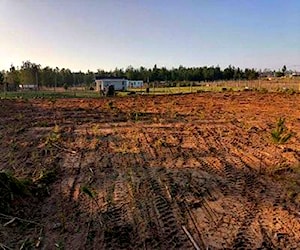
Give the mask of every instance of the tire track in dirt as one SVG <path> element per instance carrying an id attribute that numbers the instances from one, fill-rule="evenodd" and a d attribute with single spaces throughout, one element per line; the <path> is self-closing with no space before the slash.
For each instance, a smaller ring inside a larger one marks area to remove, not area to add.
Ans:
<path id="1" fill-rule="evenodd" d="M 300 246 L 300 237 L 296 235 L 300 232 L 300 215 L 297 208 L 293 210 L 293 206 L 288 206 L 288 207 L 279 205 L 286 203 L 285 199 L 279 195 L 276 190 L 281 187 L 271 183 L 264 188 L 267 190 L 266 196 L 265 198 L 269 201 L 262 205 L 262 212 L 259 218 L 259 222 L 264 233 L 276 247 L 280 247 L 284 249 L 288 248 L 291 249 L 298 249 Z M 297 241 L 294 240 L 297 239 Z"/>
<path id="2" fill-rule="evenodd" d="M 223 165 L 224 171 L 226 177 L 226 181 L 220 187 L 220 181 L 218 184 L 219 189 L 225 196 L 234 194 L 243 196 L 246 195 L 246 189 L 250 188 L 250 193 L 255 183 L 252 175 L 248 174 L 244 174 L 246 168 L 243 165 L 241 161 L 237 158 L 231 157 L 229 162 L 229 159 L 224 160 L 222 156 L 217 157 Z M 239 220 L 241 224 L 238 229 L 236 238 L 233 243 L 234 248 L 243 248 L 241 247 L 252 248 L 251 243 L 254 238 L 255 240 L 255 235 L 253 236 L 247 231 L 249 226 L 252 222 L 259 210 L 255 211 L 253 210 L 249 213 L 242 213 Z M 211 222 L 215 221 L 215 223 L 223 222 L 223 216 L 216 216 L 212 213 L 215 209 L 210 208 L 209 201 L 204 204 L 203 208 L 209 216 Z M 213 167 L 209 166 L 205 161 L 197 159 L 201 162 L 201 168 L 205 171 L 215 176 L 219 176 L 223 177 L 223 175 Z M 217 232 L 224 233 L 223 228 L 217 228 L 213 229 L 216 230 L 214 234 L 217 234 Z M 243 204 L 245 202 L 242 200 L 239 201 Z M 249 200 L 252 201 L 252 197 L 249 197 Z M 243 237 L 246 233 L 247 237 Z M 251 236 L 252 240 L 248 240 Z M 226 245 L 228 246 L 229 242 L 228 241 Z"/>
<path id="3" fill-rule="evenodd" d="M 82 177 L 80 177 L 81 167 L 83 159 L 83 154 L 82 152 L 72 159 L 73 163 L 71 164 L 73 164 L 71 168 L 72 174 L 71 176 L 68 176 L 69 195 L 69 202 L 73 200 L 75 197 L 77 200 L 79 192 L 79 187 L 77 184 L 78 180 Z"/>
<path id="4" fill-rule="evenodd" d="M 266 229 L 261 225 L 261 222 L 260 224 L 260 230 L 262 237 L 262 245 L 261 243 L 260 249 L 276 249 L 276 247 L 273 243 L 272 240 L 268 234 Z"/>
<path id="5" fill-rule="evenodd" d="M 147 148 L 145 148 L 145 152 L 148 153 L 149 156 L 152 156 L 152 159 L 157 159 L 158 157 L 158 153 L 156 149 L 153 145 L 153 138 L 152 140 L 147 132 L 147 130 L 143 129 L 142 130 L 142 136 L 141 140 L 145 142 L 146 145 L 143 145 Z M 144 144 L 142 143 L 141 143 L 142 145 Z M 145 163 L 147 163 L 146 161 Z"/>
<path id="6" fill-rule="evenodd" d="M 105 212 L 101 216 L 104 223 L 103 241 L 103 245 L 105 249 L 133 249 L 134 242 L 137 237 L 137 231 L 136 233 L 132 212 L 129 208 L 129 204 L 132 198 L 129 196 L 130 192 L 126 178 L 126 166 L 130 161 L 129 156 L 124 156 L 124 160 L 121 164 L 117 165 L 117 159 L 114 159 L 114 156 L 111 156 L 110 161 L 110 168 L 114 168 L 116 172 L 114 175 L 113 179 L 107 178 L 108 183 L 106 183 L 108 189 L 107 192 L 107 208 Z M 119 157 L 116 154 L 115 157 Z"/>
<path id="7" fill-rule="evenodd" d="M 151 152 L 151 148 L 148 148 L 149 151 L 145 153 L 146 152 L 142 151 L 137 158 L 136 154 L 134 162 L 132 169 L 131 184 L 134 190 L 134 198 L 133 202 L 135 209 L 134 214 L 134 218 L 137 223 L 137 231 L 139 232 L 136 240 L 137 244 L 140 248 L 147 249 L 161 249 L 163 242 L 161 236 L 161 229 L 159 221 L 153 208 L 153 198 L 150 191 L 149 184 L 149 176 L 145 173 L 149 173 L 145 164 L 149 164 L 149 160 L 152 159 Z M 145 139 L 144 135 L 140 136 L 141 140 Z"/>
<path id="8" fill-rule="evenodd" d="M 203 170 L 209 174 L 211 174 L 213 176 L 220 177 L 224 177 L 224 173 L 214 166 L 211 166 L 208 162 L 207 164 L 207 160 L 203 157 L 204 158 L 197 158 L 198 162 L 200 163 L 199 167 L 202 171 Z"/>
<path id="9" fill-rule="evenodd" d="M 153 202 L 154 208 L 156 212 L 161 228 L 162 234 L 163 232 L 164 238 L 163 236 L 165 246 L 172 249 L 184 248 L 185 249 L 191 248 L 192 250 L 192 246 L 189 241 L 189 240 L 182 230 L 178 224 L 178 214 L 176 217 L 170 203 L 167 198 L 163 195 L 165 192 L 161 187 L 157 181 L 157 176 L 150 170 L 148 170 L 150 189 L 151 194 L 152 192 Z"/>
<path id="10" fill-rule="evenodd" d="M 235 238 L 233 242 L 233 248 L 236 249 L 253 249 L 254 247 L 253 243 L 255 242 L 256 236 L 256 235 L 252 233 L 249 229 L 256 217 L 259 212 L 257 205 L 253 205 L 249 210 L 247 215 L 243 218 L 243 221 L 239 228 Z"/>
<path id="11" fill-rule="evenodd" d="M 182 150 L 173 150 L 178 157 L 193 158 L 199 162 L 199 167 L 212 176 L 218 176 L 222 178 L 226 177 L 223 187 L 217 185 L 225 195 L 234 195 L 238 199 L 240 204 L 246 204 L 253 209 L 244 211 L 240 210 L 236 223 L 237 228 L 232 230 L 232 235 L 226 238 L 233 240 L 227 241 L 224 246 L 230 246 L 238 249 L 242 248 L 251 249 L 258 246 L 256 240 L 257 232 L 253 232 L 251 228 L 257 229 L 256 223 L 257 217 L 261 210 L 260 205 L 263 201 L 257 198 L 258 193 L 263 192 L 264 188 L 257 177 L 257 174 L 252 167 L 245 162 L 246 161 L 251 163 L 256 162 L 261 162 L 260 157 L 253 155 L 249 158 L 246 154 L 241 151 L 245 148 L 241 141 L 236 142 L 241 144 L 239 150 L 233 146 L 222 146 L 226 141 L 226 139 L 219 137 L 218 139 L 212 140 L 208 137 L 204 140 L 208 142 L 209 154 L 211 156 L 215 155 L 216 159 L 220 161 L 224 168 L 216 168 L 206 161 L 204 154 L 193 153 L 189 154 L 186 152 L 182 153 Z M 210 214 L 215 210 L 209 206 L 210 201 L 207 202 L 201 205 L 202 209 Z M 210 222 L 221 223 L 223 218 L 212 214 L 210 217 Z M 225 226 L 220 229 L 216 228 L 215 236 L 219 230 L 219 232 L 224 234 L 226 228 Z M 216 131 L 210 132 L 212 130 L 208 128 L 208 133 L 216 134 Z M 266 244 L 266 240 L 262 240 L 261 245 Z M 202 146 L 196 145 L 198 149 L 204 148 Z M 166 152 L 165 152 L 161 154 L 171 154 Z M 262 163 L 263 165 L 269 163 Z M 205 135 L 206 130 L 204 130 Z"/>
<path id="12" fill-rule="evenodd" d="M 127 217 L 127 210 L 122 207 L 114 206 L 110 206 L 107 210 L 102 216 L 103 220 L 105 221 L 104 238 L 104 245 L 105 249 L 128 249 L 132 246 L 133 230 L 133 226 L 125 220 L 123 219 Z"/>
<path id="13" fill-rule="evenodd" d="M 184 225 L 203 249 L 232 249 L 236 248 L 253 249 L 298 249 L 300 228 L 299 207 L 291 201 L 280 185 L 271 177 L 258 171 L 259 167 L 272 167 L 281 157 L 290 162 L 300 158 L 295 149 L 299 144 L 299 135 L 292 138 L 292 147 L 277 151 L 278 147 L 270 143 L 266 138 L 276 117 L 293 107 L 283 103 L 285 99 L 296 97 L 285 96 L 278 99 L 285 107 L 284 111 L 279 111 L 270 104 L 272 98 L 279 96 L 267 93 L 267 103 L 264 95 L 243 92 L 235 94 L 229 92 L 220 94 L 207 93 L 198 95 L 163 97 L 146 96 L 123 100 L 114 98 L 99 100 L 59 100 L 54 104 L 46 100 L 34 100 L 36 107 L 22 109 L 25 103 L 14 104 L 10 112 L 15 114 L 8 119 L 3 111 L 0 129 L 3 134 L 7 128 L 10 133 L 2 140 L 9 146 L 9 137 L 17 136 L 17 141 L 21 141 L 18 126 L 28 120 L 32 127 L 26 138 L 36 138 L 36 144 L 23 146 L 31 150 L 39 143 L 41 137 L 51 130 L 55 123 L 61 128 L 64 148 L 76 148 L 85 155 L 70 155 L 60 152 L 65 160 L 62 167 L 65 171 L 59 172 L 58 183 L 62 178 L 63 196 L 67 200 L 63 208 L 74 215 L 67 217 L 71 223 L 66 223 L 65 231 L 52 230 L 51 246 L 60 239 L 67 239 L 64 246 L 70 249 L 70 242 L 87 238 L 86 249 L 147 249 L 188 248 L 192 245 L 180 226 Z M 3 169 L 11 158 L 22 167 L 25 152 L 16 152 L 8 159 L 9 147 L 1 152 Z M 86 184 L 94 193 L 99 204 L 99 210 L 93 200 L 79 193 L 80 184 Z M 297 125 L 298 112 L 288 116 L 290 126 Z M 142 115 L 137 122 L 132 121 L 132 110 L 141 111 Z M 56 207 L 53 206 L 53 222 L 57 222 Z M 27 176 L 16 168 L 17 177 Z M 48 223 L 48 218 L 34 218 L 44 223 Z M 260 110 L 263 105 L 268 105 L 262 116 Z M 112 100 L 115 109 L 109 109 L 108 104 Z M 94 133 L 93 126 L 100 126 L 100 130 Z M 90 140 L 97 141 L 97 147 L 93 147 Z M 21 232 L 21 237 L 32 236 L 27 233 Z M 51 155 L 39 154 L 38 158 L 47 157 Z M 43 164 L 36 167 L 36 171 L 42 170 Z M 72 138 L 68 129 L 73 125 Z M 206 119 L 199 119 L 203 111 Z M 248 129 L 250 123 L 258 127 Z M 17 237 L 17 231 L 10 238 Z M 170 109 L 172 101 L 179 104 L 173 105 Z M 46 199 L 44 206 L 49 206 Z M 136 148 L 136 137 L 139 144 Z M 151 101 L 145 103 L 145 98 Z M 106 223 L 101 224 L 103 218 Z M 12 127 L 7 127 L 8 122 Z"/>
<path id="14" fill-rule="evenodd" d="M 153 170 L 149 165 L 149 161 L 159 152 L 156 153 L 156 149 L 149 144 L 149 139 L 148 134 L 143 131 L 142 135 L 139 137 L 141 141 L 147 141 L 147 146 L 146 151 L 141 153 L 136 162 L 138 168 L 134 172 L 136 182 L 142 183 L 143 187 L 139 186 L 139 192 L 134 195 L 139 199 L 135 204 L 143 204 L 143 206 L 137 206 L 140 208 L 139 213 L 147 217 L 148 222 L 144 230 L 146 235 L 148 235 L 144 244 L 152 249 L 153 245 L 164 249 L 167 248 L 176 249 L 181 248 L 188 249 L 193 247 L 182 229 L 178 220 L 181 217 L 174 210 L 174 205 L 167 196 L 167 190 L 159 183 L 158 179 L 162 178 L 166 174 L 162 167 L 162 171 L 157 171 L 155 166 Z M 153 235 L 153 228 L 155 228 L 158 233 Z M 145 167 L 138 167 L 138 165 L 143 166 Z M 138 176 L 135 174 L 138 172 Z M 142 178 L 142 180 L 138 179 Z"/>
<path id="15" fill-rule="evenodd" d="M 246 162 L 248 162 L 258 170 L 258 166 L 263 167 L 268 166 L 272 164 L 272 161 L 274 164 L 274 157 L 269 154 L 266 151 L 265 153 L 262 146 L 266 142 L 262 142 L 259 146 L 252 145 L 254 144 L 249 145 L 250 141 L 245 147 L 245 142 L 244 142 L 240 139 L 235 137 L 235 138 L 227 142 L 223 142 L 230 147 L 230 151 L 240 157 L 241 161 Z M 260 150 L 259 148 L 259 153 L 256 151 L 258 151 L 257 147 L 262 147 Z"/>
<path id="16" fill-rule="evenodd" d="M 234 168 L 235 167 L 231 166 L 228 162 L 225 165 L 225 176 L 226 174 L 228 180 L 232 187 L 232 189 L 238 189 L 238 191 L 236 192 L 242 191 L 245 185 L 245 182 L 242 175 L 238 178 L 236 179 Z M 199 163 L 200 161 L 200 168 L 209 173 L 213 176 L 220 176 L 224 175 L 213 167 L 209 166 L 203 159 L 198 156 L 197 159 Z M 212 207 L 211 209 L 208 203 L 204 203 L 205 204 L 202 204 L 203 208 L 206 212 L 210 216 L 212 220 L 216 220 L 217 219 L 214 214 Z M 217 144 L 211 144 L 215 146 L 210 146 L 210 148 L 214 148 L 218 150 L 220 146 L 220 142 L 215 143 Z M 250 216 L 249 219 L 246 219 L 245 224 L 249 223 L 250 222 L 247 222 L 251 220 Z M 189 155 L 187 155 L 183 154 L 183 157 L 192 157 Z M 224 147 L 223 152 L 228 152 L 228 148 L 227 151 Z M 193 154 L 191 155 L 196 158 L 195 154 L 191 153 Z M 182 151 L 178 151 L 179 155 Z M 239 162 L 238 165 L 241 165 L 241 162 Z M 245 227 L 242 224 L 242 228 Z M 239 243 L 237 239 L 237 244 Z M 250 186 L 250 181 L 249 184 Z M 240 231 L 242 230 L 241 228 Z"/>
<path id="17" fill-rule="evenodd" d="M 261 201 L 257 199 L 253 191 L 254 185 L 257 185 L 256 179 L 253 175 L 249 174 L 248 169 L 246 169 L 240 160 L 233 155 L 230 159 L 224 160 L 224 168 L 226 176 L 228 180 L 229 188 L 231 194 L 237 194 L 237 200 L 239 196 L 245 198 L 249 204 L 250 208 L 244 215 L 239 218 L 241 224 L 239 227 L 232 245 L 234 249 L 253 249 L 256 236 L 252 232 L 249 228 L 256 218 L 256 217 L 260 210 L 258 205 Z M 233 164 L 229 162 L 229 160 L 233 162 Z M 240 202 L 244 203 L 241 199 Z"/>
<path id="18" fill-rule="evenodd" d="M 235 237 L 232 247 L 235 249 L 252 249 L 257 246 L 255 246 L 255 239 L 257 238 L 257 234 L 254 234 L 250 227 L 255 220 L 257 220 L 257 215 L 261 213 L 262 205 L 264 203 L 263 198 L 259 198 L 258 193 L 266 191 L 264 187 L 261 187 L 261 183 L 259 182 L 255 173 L 249 171 L 242 163 L 238 161 L 238 158 L 231 158 L 225 162 L 225 172 L 230 184 L 231 193 L 235 193 L 238 194 L 247 200 L 251 205 L 247 205 L 251 207 L 247 212 L 246 216 L 242 216 L 241 219 L 242 224 L 240 225 Z M 273 245 L 272 241 L 268 240 L 265 232 L 261 231 L 263 239 L 261 243 L 261 247 L 268 245 Z M 280 197 L 276 197 L 276 195 L 272 197 L 272 198 L 276 204 L 281 202 L 279 201 Z M 282 217 L 274 214 L 273 218 Z M 282 246 L 287 246 L 291 243 L 286 243 Z M 230 161 L 235 162 L 232 164 L 227 162 Z M 285 237 L 282 237 L 281 241 L 284 241 Z M 238 166 L 239 168 L 234 167 Z M 261 224 L 259 221 L 259 225 Z M 276 245 L 278 246 L 278 242 Z"/>

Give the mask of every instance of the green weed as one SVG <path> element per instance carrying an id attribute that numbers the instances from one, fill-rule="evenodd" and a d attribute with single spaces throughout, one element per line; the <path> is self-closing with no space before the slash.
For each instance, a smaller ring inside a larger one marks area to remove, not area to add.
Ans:
<path id="1" fill-rule="evenodd" d="M 46 146 L 51 147 L 53 143 L 55 143 L 59 141 L 61 137 L 60 128 L 58 125 L 55 125 L 53 129 L 49 134 L 46 139 Z"/>
<path id="2" fill-rule="evenodd" d="M 91 189 L 86 186 L 83 186 L 81 189 L 81 191 L 89 197 L 93 199 L 94 199 L 95 195 L 92 191 Z"/>
<path id="3" fill-rule="evenodd" d="M 285 118 L 280 117 L 276 125 L 276 128 L 271 131 L 271 137 L 273 142 L 277 144 L 283 144 L 287 142 L 293 135 L 293 133 L 289 131 L 288 130 L 285 125 Z"/>

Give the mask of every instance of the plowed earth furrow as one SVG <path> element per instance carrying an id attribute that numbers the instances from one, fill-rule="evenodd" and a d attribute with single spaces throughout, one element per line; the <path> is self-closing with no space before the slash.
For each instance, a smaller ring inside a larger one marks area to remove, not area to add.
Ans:
<path id="1" fill-rule="evenodd" d="M 173 96 L 137 96 L 117 98 L 45 100 L 0 100 L 0 170 L 11 173 L 35 190 L 23 197 L 9 193 L 11 210 L 7 212 L 7 217 L 0 215 L 0 242 L 9 249 L 33 248 L 39 243 L 41 249 L 193 249 L 198 248 L 203 249 L 300 249 L 300 212 L 299 180 L 300 116 L 299 95 L 247 92 L 204 93 Z M 295 133 L 286 144 L 278 145 L 271 140 L 271 134 L 279 117 L 285 117 L 287 127 Z M 35 223 L 25 222 L 16 218 L 27 220 Z"/>

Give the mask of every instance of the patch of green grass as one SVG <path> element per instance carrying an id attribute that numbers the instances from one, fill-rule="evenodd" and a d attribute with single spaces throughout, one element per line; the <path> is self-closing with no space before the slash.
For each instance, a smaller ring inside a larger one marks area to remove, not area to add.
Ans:
<path id="1" fill-rule="evenodd" d="M 218 86 L 215 84 L 210 84 L 212 85 L 191 86 L 193 87 L 188 86 L 184 86 L 180 87 L 181 86 L 173 87 L 163 87 L 149 88 L 149 93 L 152 94 L 181 94 L 192 93 L 211 92 L 220 92 L 224 91 L 224 87 Z M 230 87 L 226 88 L 225 86 L 226 90 L 235 91 L 240 91 L 244 89 L 241 87 Z M 130 89 L 133 90 L 137 93 L 142 92 L 146 93 L 146 88 L 141 88 L 137 89 Z"/>

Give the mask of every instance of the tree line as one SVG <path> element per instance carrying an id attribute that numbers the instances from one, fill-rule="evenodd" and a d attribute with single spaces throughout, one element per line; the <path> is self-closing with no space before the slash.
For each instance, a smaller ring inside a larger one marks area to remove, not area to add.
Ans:
<path id="1" fill-rule="evenodd" d="M 25 84 L 49 87 L 60 87 L 79 86 L 92 84 L 94 81 L 94 73 L 90 71 L 84 73 L 80 71 L 78 72 L 73 72 L 69 69 L 64 68 L 60 69 L 58 67 L 52 68 L 48 66 L 42 68 L 40 64 L 32 63 L 30 61 L 26 61 L 22 63 L 21 67 L 16 67 L 12 65 L 8 71 L 2 71 L 0 74 L 0 83 L 5 83 L 9 85 L 15 84 L 13 85 Z"/>
<path id="2" fill-rule="evenodd" d="M 252 69 L 247 68 L 243 70 L 243 69 L 229 65 L 229 66 L 222 70 L 219 66 L 189 67 L 180 66 L 177 68 L 168 69 L 165 67 L 158 68 L 155 64 L 153 68 L 147 68 L 143 67 L 137 68 L 130 66 L 125 69 L 120 69 L 116 68 L 110 71 L 107 71 L 100 69 L 95 72 L 89 71 L 85 72 L 73 72 L 69 69 L 63 68 L 59 69 L 58 67 L 52 68 L 48 66 L 42 68 L 40 64 L 33 63 L 29 61 L 24 61 L 20 67 L 11 66 L 9 70 L 0 72 L 0 83 L 13 84 L 17 85 L 22 84 L 31 84 L 48 87 L 64 87 L 66 88 L 70 86 L 92 86 L 96 76 L 103 78 L 113 77 L 120 78 L 125 78 L 133 80 L 142 80 L 146 82 L 163 81 L 168 82 L 191 81 L 196 82 L 207 81 L 230 80 L 253 80 L 259 77 L 260 72 L 252 68 Z"/>
<path id="3" fill-rule="evenodd" d="M 230 65 L 222 71 L 219 66 L 203 67 L 186 67 L 180 66 L 177 68 L 168 69 L 165 67 L 158 68 L 155 64 L 153 68 L 148 68 L 142 67 L 138 68 L 134 68 L 130 66 L 124 70 L 116 68 L 115 70 L 109 72 L 102 70 L 98 70 L 97 74 L 101 77 L 117 77 L 126 78 L 134 80 L 140 80 L 152 82 L 157 81 L 170 81 L 174 82 L 179 81 L 193 81 L 197 82 L 206 81 L 231 80 L 236 80 L 249 79 L 247 80 L 257 79 L 260 73 L 254 69 L 247 69 L 243 70 L 239 68 L 236 68 Z"/>

